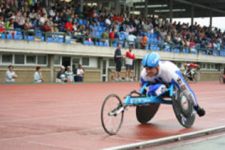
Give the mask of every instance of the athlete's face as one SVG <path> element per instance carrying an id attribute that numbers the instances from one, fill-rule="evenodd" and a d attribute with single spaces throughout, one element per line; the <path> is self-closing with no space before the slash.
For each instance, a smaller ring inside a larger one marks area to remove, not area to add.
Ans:
<path id="1" fill-rule="evenodd" d="M 149 77 L 153 77 L 157 75 L 159 67 L 153 67 L 155 68 L 148 67 L 144 68 L 146 69 L 147 76 Z"/>

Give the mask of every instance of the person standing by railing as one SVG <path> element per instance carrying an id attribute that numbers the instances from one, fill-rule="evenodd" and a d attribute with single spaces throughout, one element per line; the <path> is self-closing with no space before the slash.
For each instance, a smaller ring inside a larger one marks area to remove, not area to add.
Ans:
<path id="1" fill-rule="evenodd" d="M 77 70 L 76 78 L 76 82 L 83 82 L 84 76 L 85 71 L 81 64 L 79 64 Z"/>
<path id="2" fill-rule="evenodd" d="M 133 52 L 132 54 L 133 47 L 134 46 L 130 45 L 129 50 L 126 52 L 125 57 L 126 74 L 126 80 L 129 81 L 133 81 L 133 77 L 132 72 L 133 69 L 135 56 Z"/>
<path id="3" fill-rule="evenodd" d="M 116 70 L 116 76 L 115 80 L 117 81 L 121 80 L 120 74 L 122 66 L 122 56 L 121 49 L 121 45 L 118 43 L 117 47 L 114 53 L 114 59 Z"/>

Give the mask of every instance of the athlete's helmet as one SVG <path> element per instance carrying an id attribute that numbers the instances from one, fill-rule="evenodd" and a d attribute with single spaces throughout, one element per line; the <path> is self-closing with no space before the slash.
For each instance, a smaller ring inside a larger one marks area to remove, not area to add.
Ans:
<path id="1" fill-rule="evenodd" d="M 150 68 L 154 67 L 157 67 L 159 64 L 160 58 L 159 54 L 158 54 L 154 52 L 153 52 L 149 54 L 146 54 L 142 60 L 142 65 L 145 67 L 152 67 Z"/>

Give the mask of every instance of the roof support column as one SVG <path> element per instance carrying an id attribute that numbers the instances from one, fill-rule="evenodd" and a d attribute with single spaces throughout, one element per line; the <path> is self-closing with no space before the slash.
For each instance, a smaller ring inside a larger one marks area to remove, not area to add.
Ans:
<path id="1" fill-rule="evenodd" d="M 84 0 L 80 0 L 80 11 L 83 12 Z"/>
<path id="2" fill-rule="evenodd" d="M 114 7 L 115 5 L 115 12 L 117 13 L 119 13 L 115 15 L 117 15 L 120 14 L 121 12 L 120 0 L 116 0 L 115 3 Z"/>
<path id="3" fill-rule="evenodd" d="M 54 82 L 55 77 L 54 74 L 54 55 L 48 55 L 48 61 L 50 72 L 50 82 Z"/>
<path id="4" fill-rule="evenodd" d="M 148 0 L 145 0 L 145 10 L 144 14 L 145 18 L 147 18 L 148 12 Z"/>
<path id="5" fill-rule="evenodd" d="M 169 11 L 170 23 L 172 23 L 173 15 L 173 0 L 170 0 L 169 3 L 169 8 L 170 10 Z"/>
<path id="6" fill-rule="evenodd" d="M 191 5 L 191 27 L 194 23 L 194 5 Z"/>
<path id="7" fill-rule="evenodd" d="M 212 27 L 212 10 L 210 10 L 210 19 L 209 26 L 211 30 Z"/>

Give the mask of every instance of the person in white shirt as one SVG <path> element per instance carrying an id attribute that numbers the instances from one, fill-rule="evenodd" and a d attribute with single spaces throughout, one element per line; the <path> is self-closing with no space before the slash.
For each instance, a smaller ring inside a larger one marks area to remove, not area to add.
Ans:
<path id="1" fill-rule="evenodd" d="M 127 37 L 128 46 L 130 47 L 131 46 L 135 45 L 135 42 L 137 38 L 135 35 L 131 34 L 130 33 Z"/>
<path id="2" fill-rule="evenodd" d="M 44 79 L 43 81 L 42 73 L 40 71 L 41 67 L 39 65 L 38 67 L 37 65 L 36 70 L 34 74 L 34 82 L 37 83 L 43 83 Z"/>
<path id="3" fill-rule="evenodd" d="M 169 61 L 160 61 L 160 57 L 157 53 L 153 52 L 145 55 L 142 61 L 143 69 L 141 72 L 141 79 L 140 83 L 142 87 L 143 85 L 147 84 L 148 86 L 146 95 L 151 95 L 151 89 L 153 89 L 153 86 L 159 84 L 164 85 L 164 86 L 169 84 L 174 83 L 177 88 L 181 90 L 189 99 L 193 101 L 195 110 L 200 117 L 205 115 L 205 110 L 198 105 L 197 99 L 195 94 L 188 84 L 184 79 L 180 70 L 176 65 Z"/>
<path id="4" fill-rule="evenodd" d="M 7 69 L 6 74 L 5 81 L 8 83 L 14 83 L 16 78 L 18 77 L 16 73 L 14 72 L 13 67 L 14 66 L 10 65 L 8 67 L 8 71 Z"/>
<path id="5" fill-rule="evenodd" d="M 74 75 L 70 66 L 67 66 L 67 69 L 65 73 L 67 80 L 67 82 L 71 82 L 69 83 L 74 82 Z"/>
<path id="6" fill-rule="evenodd" d="M 76 81 L 79 82 L 83 82 L 84 74 L 85 72 L 81 64 L 79 64 L 77 70 Z"/>

